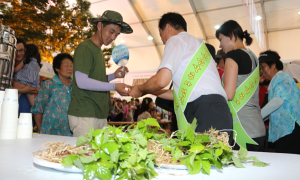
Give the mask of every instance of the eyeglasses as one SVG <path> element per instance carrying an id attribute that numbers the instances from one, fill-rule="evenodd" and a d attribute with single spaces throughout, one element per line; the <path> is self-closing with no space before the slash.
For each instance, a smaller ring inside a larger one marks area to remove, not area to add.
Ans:
<path id="1" fill-rule="evenodd" d="M 16 50 L 16 53 L 24 53 L 25 51 L 25 49 L 19 49 L 21 50 Z"/>

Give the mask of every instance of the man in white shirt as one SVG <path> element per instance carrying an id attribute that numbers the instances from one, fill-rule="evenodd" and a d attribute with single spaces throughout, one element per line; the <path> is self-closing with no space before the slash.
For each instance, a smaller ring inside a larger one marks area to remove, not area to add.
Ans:
<path id="1" fill-rule="evenodd" d="M 173 98 L 173 90 L 161 90 L 165 87 L 173 80 L 174 90 L 176 94 L 182 90 L 181 86 L 184 74 L 193 57 L 203 45 L 203 41 L 198 39 L 187 33 L 186 23 L 184 19 L 180 14 L 174 13 L 167 13 L 162 16 L 159 23 L 159 30 L 161 38 L 165 46 L 164 53 L 157 74 L 152 77 L 144 84 L 133 87 L 129 95 L 133 97 L 139 97 L 148 93 L 154 94 L 162 98 L 172 100 Z M 187 122 L 191 123 L 195 117 L 198 120 L 197 125 L 196 132 L 203 132 L 210 129 L 212 127 L 219 130 L 224 129 L 232 129 L 232 116 L 227 104 L 227 97 L 225 92 L 221 85 L 221 81 L 213 59 L 207 66 L 205 71 L 192 90 L 190 94 L 187 98 L 186 107 L 182 109 Z M 178 127 L 180 130 L 180 123 L 178 123 Z M 206 45 L 204 48 L 207 50 Z"/>

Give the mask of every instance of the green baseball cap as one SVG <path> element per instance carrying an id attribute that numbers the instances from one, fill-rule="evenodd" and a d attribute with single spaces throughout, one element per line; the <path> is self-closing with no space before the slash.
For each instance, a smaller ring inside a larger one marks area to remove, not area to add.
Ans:
<path id="1" fill-rule="evenodd" d="M 132 28 L 127 24 L 128 23 L 123 22 L 123 18 L 121 14 L 115 11 L 107 10 L 101 15 L 103 16 L 95 18 L 90 18 L 87 20 L 91 23 L 96 24 L 103 21 L 110 22 L 117 24 L 121 26 L 121 33 L 129 34 L 133 32 Z"/>

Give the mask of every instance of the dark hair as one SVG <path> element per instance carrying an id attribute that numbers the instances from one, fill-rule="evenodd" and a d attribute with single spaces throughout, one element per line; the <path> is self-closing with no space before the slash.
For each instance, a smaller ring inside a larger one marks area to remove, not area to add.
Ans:
<path id="1" fill-rule="evenodd" d="M 233 20 L 229 20 L 222 25 L 220 27 L 216 32 L 216 38 L 219 39 L 219 35 L 220 33 L 224 35 L 225 36 L 230 37 L 231 40 L 232 36 L 234 36 L 236 38 L 238 38 L 243 41 L 244 37 L 246 40 L 246 44 L 247 46 L 251 45 L 251 44 L 253 40 L 250 36 L 250 35 L 247 31 L 247 30 L 243 32 L 242 28 L 241 27 L 237 22 Z"/>
<path id="2" fill-rule="evenodd" d="M 126 102 L 126 105 L 128 103 L 125 99 L 121 102 L 124 103 L 122 102 Z"/>
<path id="3" fill-rule="evenodd" d="M 210 53 L 213 58 L 214 60 L 215 58 L 215 50 L 214 46 L 210 45 L 212 44 L 205 43 L 206 46 Z"/>
<path id="4" fill-rule="evenodd" d="M 140 103 L 139 99 L 135 99 L 136 102 Z"/>
<path id="5" fill-rule="evenodd" d="M 180 14 L 172 12 L 170 12 L 165 14 L 164 14 L 159 21 L 159 28 L 162 30 L 164 30 L 167 24 L 169 24 L 176 30 L 182 30 L 187 31 L 187 25 L 185 19 Z"/>
<path id="6" fill-rule="evenodd" d="M 62 61 L 65 59 L 70 59 L 73 63 L 73 59 L 71 55 L 66 53 L 62 53 L 58 54 L 58 55 L 54 57 L 53 62 L 53 69 L 56 75 L 58 75 L 58 71 L 57 73 L 56 69 L 60 69 L 61 67 Z"/>
<path id="7" fill-rule="evenodd" d="M 122 28 L 120 25 L 109 21 L 99 21 L 95 23 L 95 27 L 96 31 L 95 31 L 96 33 L 98 29 L 97 26 L 98 23 L 101 22 L 103 26 L 103 28 L 108 25 L 112 24 L 120 26 Z"/>
<path id="8" fill-rule="evenodd" d="M 276 65 L 276 69 L 279 70 L 283 70 L 283 64 L 281 60 L 280 62 L 280 58 L 281 58 L 277 52 L 276 51 L 268 50 L 267 51 L 260 53 L 259 62 L 260 63 L 265 63 L 270 67 L 274 64 Z"/>
<path id="9" fill-rule="evenodd" d="M 19 38 L 17 38 L 17 44 L 21 43 L 25 46 L 23 47 L 26 48 L 26 43 L 23 39 Z"/>
<path id="10" fill-rule="evenodd" d="M 141 108 L 139 112 L 139 114 L 141 114 L 146 111 L 148 112 L 149 110 L 149 106 L 152 101 L 153 101 L 152 98 L 147 98 L 149 97 L 145 98 L 144 98 L 142 102 Z"/>
<path id="11" fill-rule="evenodd" d="M 31 58 L 35 58 L 36 59 L 38 64 L 40 67 L 40 68 L 42 67 L 41 60 L 41 59 L 38 46 L 37 46 L 33 44 L 27 44 L 26 46 L 26 50 L 24 64 L 29 64 L 31 60 Z"/>

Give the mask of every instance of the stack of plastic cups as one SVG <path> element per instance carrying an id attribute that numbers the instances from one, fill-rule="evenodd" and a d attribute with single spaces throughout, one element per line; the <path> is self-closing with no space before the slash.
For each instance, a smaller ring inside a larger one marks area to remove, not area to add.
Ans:
<path id="1" fill-rule="evenodd" d="M 33 129 L 32 124 L 32 114 L 30 113 L 20 113 L 19 121 L 18 126 L 17 134 L 17 138 L 32 138 Z"/>
<path id="2" fill-rule="evenodd" d="M 16 139 L 17 135 L 18 119 L 18 90 L 14 89 L 6 89 L 5 92 L 2 105 L 1 114 L 0 134 L 0 139 Z"/>
<path id="3" fill-rule="evenodd" d="M 3 100 L 5 92 L 6 91 L 1 91 L 0 89 L 0 126 L 1 124 L 1 112 Z"/>

